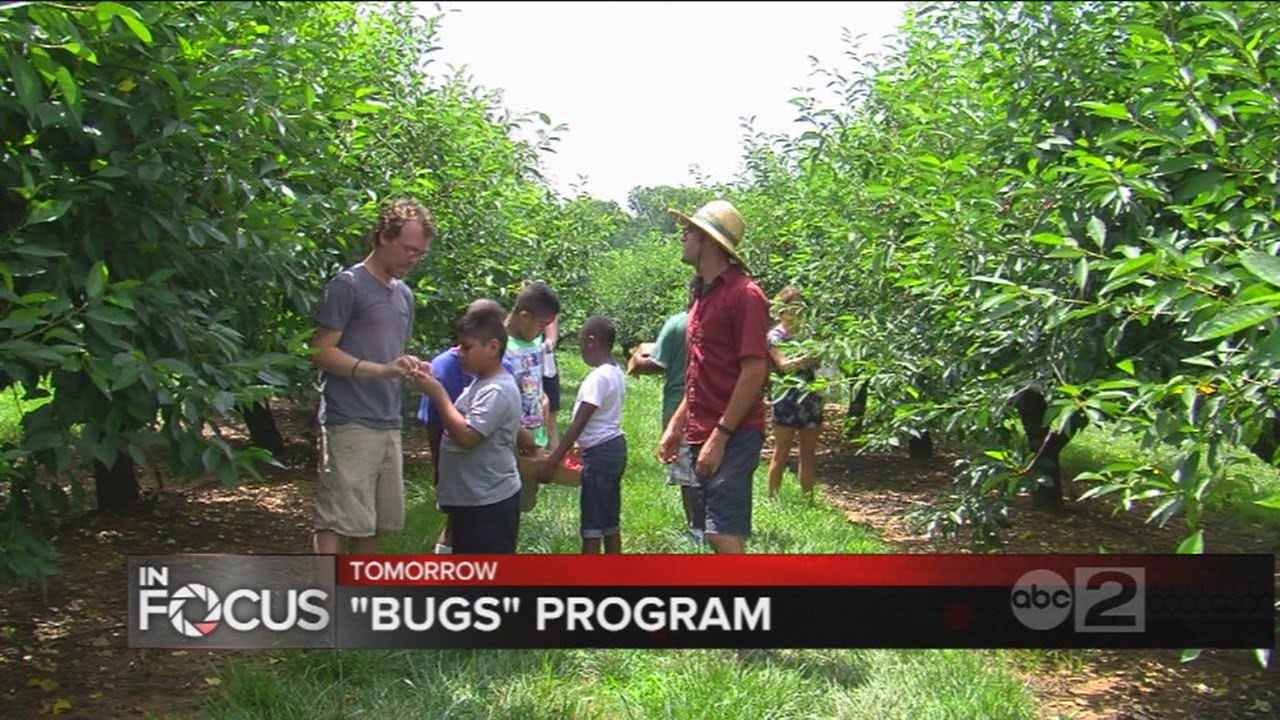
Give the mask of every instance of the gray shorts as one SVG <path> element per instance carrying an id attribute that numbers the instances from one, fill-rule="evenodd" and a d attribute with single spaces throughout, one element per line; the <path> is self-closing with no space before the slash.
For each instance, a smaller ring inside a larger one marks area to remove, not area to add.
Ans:
<path id="1" fill-rule="evenodd" d="M 333 531 L 345 537 L 367 538 L 383 532 L 402 530 L 404 524 L 405 511 L 400 429 L 373 429 L 354 423 L 321 427 L 322 451 L 316 503 L 316 529 Z"/>
<path id="2" fill-rule="evenodd" d="M 739 429 L 728 441 L 722 462 L 716 473 L 710 476 L 695 475 L 704 494 L 706 518 L 705 533 L 730 535 L 748 538 L 751 534 L 752 496 L 753 475 L 759 464 L 764 437 L 763 431 L 758 429 Z M 690 462 L 696 466 L 696 458 L 701 449 L 701 445 L 688 446 Z"/>
<path id="3" fill-rule="evenodd" d="M 668 485 L 677 485 L 683 487 L 697 487 L 698 483 L 694 470 L 689 458 L 687 443 L 682 439 L 675 460 L 666 466 L 667 480 Z"/>

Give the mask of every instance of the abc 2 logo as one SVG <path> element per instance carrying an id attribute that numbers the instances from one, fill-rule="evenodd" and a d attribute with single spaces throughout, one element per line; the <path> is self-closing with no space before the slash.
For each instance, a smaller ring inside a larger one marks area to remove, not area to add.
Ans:
<path id="1" fill-rule="evenodd" d="M 1059 573 L 1049 570 L 1033 570 L 1020 577 L 1011 591 L 1010 602 L 1014 616 L 1027 628 L 1042 631 L 1058 628 L 1070 617 L 1074 617 L 1074 631 L 1081 633 L 1142 633 L 1146 627 L 1145 567 L 1080 567 L 1074 569 L 1073 583 L 1068 583 Z"/>

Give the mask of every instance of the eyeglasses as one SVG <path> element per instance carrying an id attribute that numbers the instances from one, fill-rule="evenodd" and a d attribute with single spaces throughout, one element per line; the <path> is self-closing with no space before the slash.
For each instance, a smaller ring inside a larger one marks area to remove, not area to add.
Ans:
<path id="1" fill-rule="evenodd" d="M 428 246 L 420 247 L 412 247 L 403 243 L 397 242 L 397 243 L 410 259 L 417 259 L 424 255 L 429 250 Z"/>

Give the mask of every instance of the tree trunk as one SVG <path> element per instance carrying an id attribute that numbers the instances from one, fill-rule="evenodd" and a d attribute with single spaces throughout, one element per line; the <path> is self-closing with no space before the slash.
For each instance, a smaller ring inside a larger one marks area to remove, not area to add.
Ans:
<path id="1" fill-rule="evenodd" d="M 860 435 L 863 429 L 867 405 L 867 397 L 869 381 L 859 382 L 856 378 L 849 381 L 851 397 L 846 414 L 846 421 L 844 427 L 845 438 L 851 440 Z"/>
<path id="2" fill-rule="evenodd" d="M 851 394 L 851 400 L 847 412 L 847 418 L 854 419 L 860 424 L 865 416 L 867 405 L 867 397 L 869 381 L 864 381 L 860 383 L 855 379 L 850 381 L 851 390 L 856 384 L 857 390 Z"/>
<path id="3" fill-rule="evenodd" d="M 1280 448 L 1280 420 L 1272 417 L 1266 420 L 1258 438 L 1250 448 L 1251 451 L 1265 462 L 1271 464 L 1278 448 Z"/>
<path id="4" fill-rule="evenodd" d="M 241 408 L 242 415 L 248 429 L 251 441 L 254 445 L 271 452 L 274 457 L 279 458 L 283 453 L 285 448 L 283 438 L 277 427 L 269 404 L 264 402 Z"/>
<path id="5" fill-rule="evenodd" d="M 131 514 L 141 507 L 141 497 L 135 464 L 127 454 L 119 453 L 112 466 L 108 467 L 97 460 L 93 462 L 97 505 L 99 509 L 121 514 Z"/>
<path id="6" fill-rule="evenodd" d="M 1050 433 L 1045 421 L 1048 404 L 1043 395 L 1033 389 L 1027 389 L 1016 394 L 1015 403 L 1031 451 L 1037 454 L 1029 471 L 1034 483 L 1032 491 L 1032 506 L 1037 509 L 1058 510 L 1064 506 L 1060 460 L 1060 454 L 1075 433 L 1082 427 L 1082 423 L 1072 422 L 1066 433 Z"/>
<path id="7" fill-rule="evenodd" d="M 910 437 L 908 442 L 909 456 L 914 459 L 927 459 L 933 457 L 933 443 L 929 431 L 922 431 L 919 435 Z"/>

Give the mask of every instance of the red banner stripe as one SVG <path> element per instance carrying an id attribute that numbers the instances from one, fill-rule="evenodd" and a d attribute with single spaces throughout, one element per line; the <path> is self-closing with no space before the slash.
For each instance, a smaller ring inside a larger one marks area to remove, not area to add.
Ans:
<path id="1" fill-rule="evenodd" d="M 1077 568 L 1143 568 L 1147 585 L 1173 585 L 1250 584 L 1273 574 L 1274 558 L 1269 555 L 935 555 L 625 555 L 619 556 L 535 555 L 473 556 L 453 555 L 337 555 L 337 580 L 340 585 L 379 586 L 650 586 L 654 587 L 697 586 L 1011 586 L 1033 569 L 1056 572 L 1068 584 L 1073 584 Z"/>

